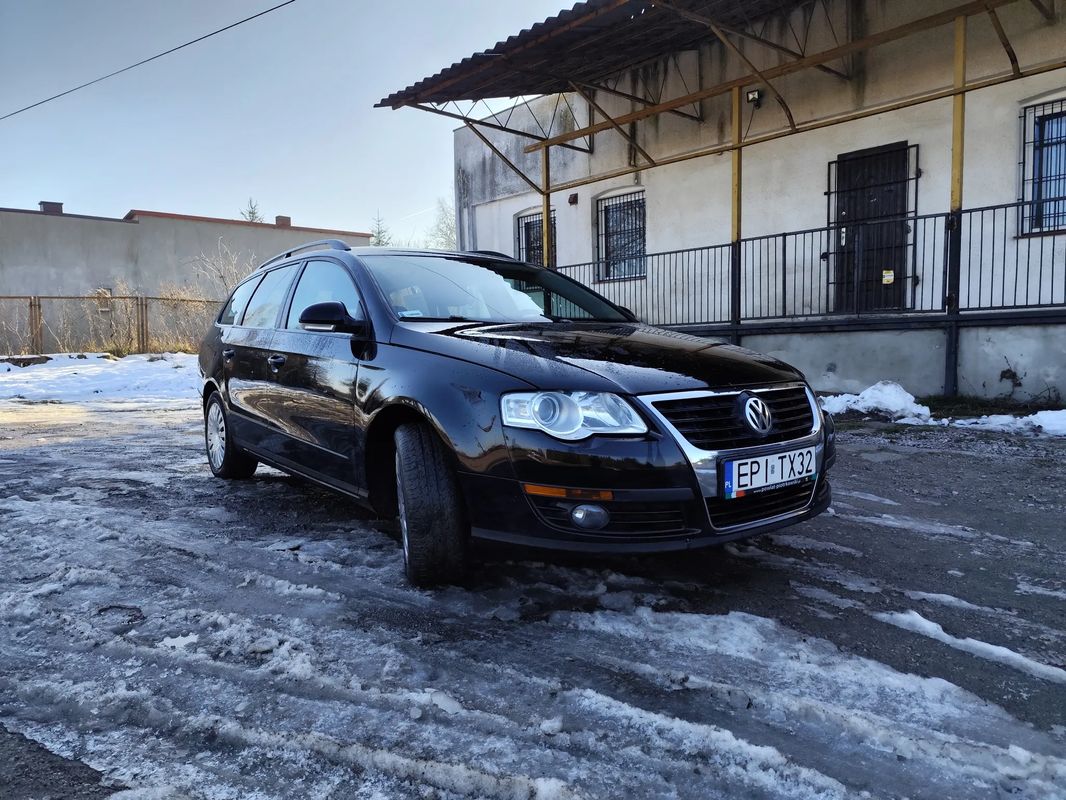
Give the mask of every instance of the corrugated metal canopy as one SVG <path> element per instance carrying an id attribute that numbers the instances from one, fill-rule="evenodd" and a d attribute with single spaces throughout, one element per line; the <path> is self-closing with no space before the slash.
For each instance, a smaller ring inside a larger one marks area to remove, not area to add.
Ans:
<path id="1" fill-rule="evenodd" d="M 397 108 L 418 103 L 443 103 L 456 100 L 474 100 L 569 92 L 571 81 L 590 84 L 670 53 L 686 50 L 712 35 L 704 25 L 685 19 L 674 11 L 647 0 L 588 0 L 467 58 L 381 100 L 376 106 Z M 708 18 L 723 26 L 742 28 L 765 17 L 786 12 L 810 0 L 673 0 L 673 5 Z"/>

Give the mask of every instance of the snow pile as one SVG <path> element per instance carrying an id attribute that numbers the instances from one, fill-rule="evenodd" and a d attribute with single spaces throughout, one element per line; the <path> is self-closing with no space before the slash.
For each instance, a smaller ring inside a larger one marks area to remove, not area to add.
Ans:
<path id="1" fill-rule="evenodd" d="M 105 403 L 109 406 L 119 403 L 141 406 L 170 406 L 195 404 L 199 395 L 201 382 L 196 355 L 171 353 L 160 355 L 131 355 L 121 359 L 99 354 L 55 354 L 45 363 L 22 367 L 0 362 L 0 400 L 13 400 L 86 404 Z"/>
<path id="2" fill-rule="evenodd" d="M 880 381 L 858 394 L 843 394 L 820 397 L 821 407 L 830 414 L 837 415 L 852 411 L 883 414 L 896 422 L 904 424 L 953 426 L 999 432 L 1041 434 L 1052 436 L 1066 436 L 1066 409 L 1042 411 L 1023 417 L 1004 414 L 961 419 L 934 419 L 928 407 L 916 402 L 914 397 L 899 384 L 889 381 Z"/>
<path id="3" fill-rule="evenodd" d="M 821 402 L 823 408 L 826 412 L 836 415 L 852 410 L 865 413 L 878 412 L 888 415 L 893 420 L 927 425 L 931 419 L 931 413 L 928 407 L 915 402 L 915 398 L 897 383 L 889 381 L 880 381 L 858 394 L 846 394 L 824 397 Z"/>
<path id="4" fill-rule="evenodd" d="M 975 428 L 984 430 L 1023 433 L 1041 433 L 1052 436 L 1066 436 L 1066 409 L 1041 411 L 1025 417 L 1017 417 L 1009 415 L 990 415 L 972 419 L 964 419 L 956 420 L 950 423 L 960 427 Z"/>

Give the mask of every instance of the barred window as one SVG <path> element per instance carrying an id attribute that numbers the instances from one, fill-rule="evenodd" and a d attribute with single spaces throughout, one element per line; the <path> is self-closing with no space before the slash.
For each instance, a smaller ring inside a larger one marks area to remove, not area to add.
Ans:
<path id="1" fill-rule="evenodd" d="M 1025 108 L 1022 115 L 1024 140 L 1022 166 L 1023 233 L 1038 233 L 1052 231 L 1066 231 L 1066 99 Z"/>
<path id="2" fill-rule="evenodd" d="M 601 279 L 643 277 L 646 273 L 645 257 L 646 249 L 646 226 L 645 197 L 642 191 L 600 199 L 597 204 L 598 232 L 598 259 L 602 264 Z"/>
<path id="3" fill-rule="evenodd" d="M 543 213 L 534 213 L 517 217 L 516 226 L 516 257 L 521 261 L 554 268 L 557 264 L 556 255 L 556 216 L 553 209 L 550 216 L 551 234 L 551 253 L 550 263 L 545 265 L 543 257 Z"/>

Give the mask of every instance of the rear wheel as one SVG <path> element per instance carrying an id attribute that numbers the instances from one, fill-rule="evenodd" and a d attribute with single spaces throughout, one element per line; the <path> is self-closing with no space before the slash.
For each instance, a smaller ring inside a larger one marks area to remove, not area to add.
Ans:
<path id="1" fill-rule="evenodd" d="M 238 447 L 231 434 L 226 413 L 220 396 L 216 391 L 209 398 L 205 408 L 205 445 L 210 467 L 214 476 L 226 479 L 246 479 L 254 475 L 259 461 Z"/>
<path id="2" fill-rule="evenodd" d="M 406 423 L 395 431 L 396 459 L 396 496 L 406 575 L 414 586 L 427 586 L 458 581 L 466 572 L 469 528 L 455 470 L 442 443 L 432 430 L 423 424 Z"/>

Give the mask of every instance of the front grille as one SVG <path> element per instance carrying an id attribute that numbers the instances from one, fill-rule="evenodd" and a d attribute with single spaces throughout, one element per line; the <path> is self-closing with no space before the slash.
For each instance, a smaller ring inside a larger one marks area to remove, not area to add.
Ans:
<path id="1" fill-rule="evenodd" d="M 653 502 L 601 502 L 596 504 L 606 508 L 610 514 L 610 521 L 604 528 L 597 530 L 582 529 L 574 525 L 570 518 L 570 510 L 581 503 L 534 496 L 528 496 L 542 520 L 555 527 L 586 534 L 608 534 L 640 536 L 661 536 L 685 533 L 688 528 L 682 506 L 677 503 Z"/>
<path id="2" fill-rule="evenodd" d="M 722 450 L 783 442 L 802 437 L 810 433 L 814 423 L 812 411 L 805 388 L 801 386 L 764 389 L 751 392 L 764 400 L 770 408 L 774 425 L 767 436 L 757 436 L 742 419 L 737 409 L 737 397 L 740 392 L 685 399 L 655 401 L 653 405 L 681 434 L 692 445 L 704 450 Z"/>
<path id="3" fill-rule="evenodd" d="M 706 498 L 707 508 L 713 527 L 721 530 L 769 519 L 803 509 L 811 503 L 815 479 L 810 478 L 797 485 L 767 490 L 761 493 L 745 495 L 734 499 L 714 498 Z"/>

